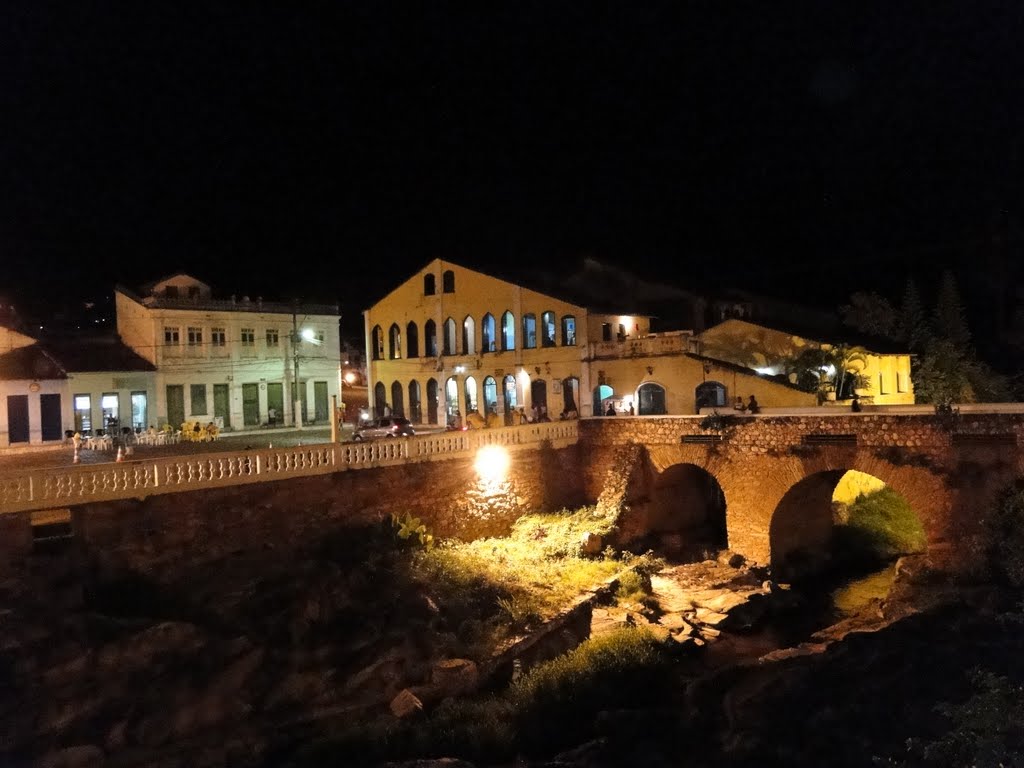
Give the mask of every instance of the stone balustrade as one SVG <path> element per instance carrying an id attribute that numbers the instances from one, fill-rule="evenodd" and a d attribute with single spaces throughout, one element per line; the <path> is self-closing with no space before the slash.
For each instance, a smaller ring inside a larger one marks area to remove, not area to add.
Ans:
<path id="1" fill-rule="evenodd" d="M 556 449 L 574 444 L 578 438 L 578 421 L 567 421 L 524 425 L 518 427 L 464 431 L 358 443 L 330 444 L 168 457 L 157 459 L 0 474 L 0 513 L 20 512 L 78 505 L 90 502 L 143 497 L 159 494 L 245 484 L 368 468 L 469 457 L 482 446 L 535 447 L 547 441 Z"/>

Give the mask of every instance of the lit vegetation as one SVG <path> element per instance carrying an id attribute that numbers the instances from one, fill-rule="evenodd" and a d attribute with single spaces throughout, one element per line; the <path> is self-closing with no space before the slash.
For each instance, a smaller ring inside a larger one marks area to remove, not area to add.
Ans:
<path id="1" fill-rule="evenodd" d="M 922 524 L 913 510 L 902 496 L 887 486 L 869 493 L 859 495 L 851 504 L 843 506 L 836 535 L 843 550 L 852 551 L 865 558 L 885 560 L 901 555 L 922 552 L 926 549 L 927 540 Z"/>
<path id="2" fill-rule="evenodd" d="M 592 506 L 572 512 L 528 515 L 517 521 L 509 537 L 483 539 L 468 543 L 448 542 L 414 554 L 413 568 L 418 579 L 442 591 L 441 601 L 460 600 L 460 594 L 484 590 L 493 592 L 495 605 L 505 616 L 514 629 L 520 629 L 562 611 L 577 596 L 602 584 L 626 566 L 623 561 L 605 556 L 590 558 L 581 556 L 581 543 L 585 532 L 606 536 L 612 526 L 604 518 L 596 516 Z"/>

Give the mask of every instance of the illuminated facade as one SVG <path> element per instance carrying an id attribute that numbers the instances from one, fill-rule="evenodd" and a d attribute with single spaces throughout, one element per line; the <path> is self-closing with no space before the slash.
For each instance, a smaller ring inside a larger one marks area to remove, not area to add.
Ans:
<path id="1" fill-rule="evenodd" d="M 702 354 L 750 368 L 767 375 L 785 374 L 786 363 L 804 351 L 817 348 L 828 350 L 833 348 L 828 344 L 760 325 L 741 319 L 734 318 L 725 321 L 701 333 L 696 339 Z M 850 369 L 863 376 L 862 386 L 856 389 L 864 404 L 889 405 L 913 404 L 915 400 L 911 371 L 911 362 L 909 353 L 882 353 L 867 351 L 862 357 L 850 360 Z"/>
<path id="2" fill-rule="evenodd" d="M 418 423 L 442 425 L 475 412 L 482 416 L 494 412 L 507 424 L 512 411 L 522 409 L 529 418 L 544 412 L 554 421 L 564 412 L 586 416 L 604 414 L 610 406 L 617 414 L 696 413 L 700 405 L 731 405 L 734 397 L 754 394 L 764 407 L 814 404 L 814 396 L 727 362 L 708 360 L 694 353 L 692 332 L 652 333 L 649 316 L 599 312 L 444 260 L 434 260 L 364 312 L 371 408 L 379 415 L 389 411 Z"/>
<path id="3" fill-rule="evenodd" d="M 299 392 L 302 408 L 302 424 L 329 424 L 333 397 L 339 395 L 341 369 L 338 309 L 330 306 L 293 305 L 248 299 L 213 300 L 209 286 L 187 275 L 178 274 L 155 283 L 140 294 L 119 287 L 115 293 L 118 333 L 125 343 L 156 367 L 157 379 L 151 421 L 156 425 L 168 423 L 177 428 L 187 420 L 214 421 L 234 430 L 293 423 L 294 357 L 297 349 L 299 361 Z M 296 347 L 292 339 L 294 326 L 301 332 Z"/>

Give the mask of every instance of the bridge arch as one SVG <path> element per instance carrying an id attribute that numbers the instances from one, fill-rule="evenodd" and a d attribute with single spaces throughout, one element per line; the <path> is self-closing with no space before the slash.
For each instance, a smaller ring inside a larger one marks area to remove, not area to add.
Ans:
<path id="1" fill-rule="evenodd" d="M 874 474 L 839 468 L 813 472 L 794 483 L 782 496 L 771 515 L 769 530 L 770 561 L 775 578 L 785 581 L 797 580 L 829 568 L 854 569 L 878 564 L 904 554 L 925 552 L 927 542 L 922 516 L 912 501 Z"/>
<path id="2" fill-rule="evenodd" d="M 704 467 L 694 463 L 680 462 L 659 468 L 648 467 L 644 493 L 630 501 L 619 519 L 622 540 L 635 550 L 652 549 L 667 557 L 685 560 L 700 559 L 727 546 L 726 501 L 725 493 L 715 476 Z"/>

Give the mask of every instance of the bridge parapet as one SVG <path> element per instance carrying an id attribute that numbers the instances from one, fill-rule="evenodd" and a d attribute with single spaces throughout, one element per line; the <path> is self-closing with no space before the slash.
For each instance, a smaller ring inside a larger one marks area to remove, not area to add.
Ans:
<path id="1" fill-rule="evenodd" d="M 523 425 L 518 427 L 466 431 L 360 443 L 320 444 L 300 447 L 186 455 L 155 459 L 0 474 L 0 514 L 72 506 L 93 502 L 144 497 L 154 495 L 325 474 L 343 471 L 468 457 L 485 445 L 500 445 L 511 449 L 536 447 L 545 442 L 557 449 L 575 444 L 578 434 L 578 421 L 566 421 Z"/>
<path id="2" fill-rule="evenodd" d="M 700 416 L 610 417 L 585 419 L 581 423 L 581 439 L 586 442 L 613 445 L 636 442 L 648 445 L 664 445 L 686 443 L 714 445 L 744 453 L 756 454 L 790 450 L 798 446 L 829 445 L 846 445 L 867 448 L 885 448 L 900 447 L 923 450 L 947 450 L 953 446 L 983 444 L 1024 445 L 1024 413 L 970 413 L 947 417 L 925 414 L 767 415 L 751 415 L 723 412 L 720 418 Z"/>

